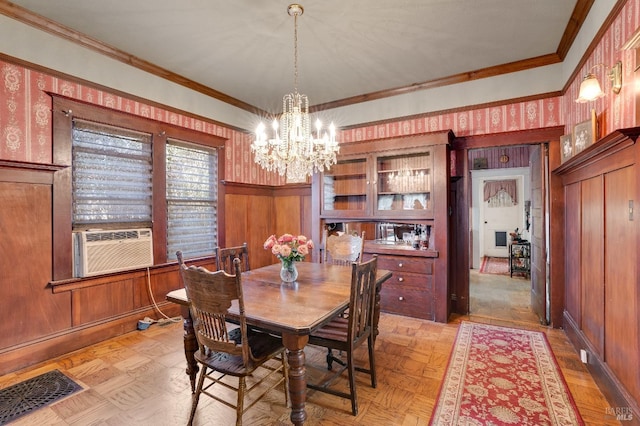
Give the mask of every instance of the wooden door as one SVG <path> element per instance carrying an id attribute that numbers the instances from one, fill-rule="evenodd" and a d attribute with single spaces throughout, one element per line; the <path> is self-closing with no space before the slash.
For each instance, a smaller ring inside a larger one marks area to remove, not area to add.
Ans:
<path id="1" fill-rule="evenodd" d="M 463 179 L 452 181 L 450 195 L 451 204 L 450 229 L 450 256 L 449 269 L 451 288 L 451 311 L 463 315 L 469 314 L 469 253 L 468 224 L 468 210 L 459 206 L 465 206 L 465 183 Z"/>
<path id="2" fill-rule="evenodd" d="M 542 324 L 548 324 L 547 305 L 547 296 L 548 292 L 546 274 L 546 227 L 545 223 L 546 199 L 546 185 L 547 167 L 546 150 L 544 145 L 539 145 L 531 148 L 530 157 L 531 185 L 531 230 L 530 234 L 531 250 L 531 308 L 536 313 Z"/>

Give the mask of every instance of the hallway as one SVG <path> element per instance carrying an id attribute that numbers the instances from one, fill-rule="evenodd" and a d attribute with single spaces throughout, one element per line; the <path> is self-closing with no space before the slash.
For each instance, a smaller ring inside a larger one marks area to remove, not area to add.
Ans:
<path id="1" fill-rule="evenodd" d="M 531 308 L 530 293 L 531 280 L 517 276 L 511 278 L 507 275 L 481 273 L 477 270 L 471 268 L 469 278 L 470 308 L 469 319 L 473 321 L 494 323 L 500 321 L 527 326 L 539 326 L 538 318 Z"/>

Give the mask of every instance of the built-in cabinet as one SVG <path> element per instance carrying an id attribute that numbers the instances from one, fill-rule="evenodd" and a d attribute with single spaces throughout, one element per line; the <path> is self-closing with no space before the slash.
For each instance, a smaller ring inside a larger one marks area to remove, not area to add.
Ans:
<path id="1" fill-rule="evenodd" d="M 408 137 L 342 143 L 338 162 L 327 171 L 314 177 L 312 188 L 314 201 L 312 222 L 315 226 L 311 237 L 320 242 L 323 230 L 350 232 L 366 231 L 363 259 L 378 255 L 379 268 L 392 271 L 393 277 L 383 285 L 381 292 L 381 311 L 444 322 L 448 320 L 449 308 L 448 256 L 449 248 L 449 149 L 454 135 L 447 131 Z"/>
<path id="2" fill-rule="evenodd" d="M 565 203 L 565 298 L 564 327 L 576 349 L 585 352 L 588 367 L 613 406 L 628 407 L 634 411 L 634 419 L 640 418 L 640 297 L 638 269 L 639 221 L 637 206 L 640 199 L 638 180 L 638 161 L 640 150 L 636 141 L 640 128 L 614 132 L 566 162 L 554 171 L 563 180 Z"/>
<path id="3" fill-rule="evenodd" d="M 321 206 L 321 215 L 329 217 L 371 217 L 392 219 L 405 218 L 414 218 L 418 219 L 432 216 L 433 210 L 431 197 L 433 160 L 432 149 L 428 148 L 408 149 L 398 154 L 378 154 L 342 156 L 336 165 L 322 175 Z"/>

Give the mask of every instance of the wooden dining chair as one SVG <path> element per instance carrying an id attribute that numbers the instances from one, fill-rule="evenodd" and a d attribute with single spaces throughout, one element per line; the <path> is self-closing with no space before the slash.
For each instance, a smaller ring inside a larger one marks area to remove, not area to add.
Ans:
<path id="1" fill-rule="evenodd" d="M 270 390 L 284 382 L 285 404 L 288 399 L 288 373 L 285 352 L 280 338 L 266 333 L 255 332 L 247 328 L 241 281 L 241 260 L 237 258 L 233 260 L 235 274 L 231 275 L 223 270 L 212 272 L 202 267 L 186 266 L 183 261 L 182 254 L 179 250 L 177 254 L 182 279 L 190 305 L 197 342 L 199 347 L 194 355 L 197 362 L 202 366 L 193 400 L 188 424 L 192 425 L 201 393 L 204 394 L 236 410 L 236 425 L 242 425 L 242 415 L 256 403 Z M 233 317 L 239 325 L 228 323 L 227 318 L 233 301 L 237 303 L 239 313 Z M 238 392 L 235 403 L 221 396 L 226 393 L 225 388 Z M 253 391 L 258 395 L 245 407 L 245 396 Z M 237 387 L 226 376 L 238 377 Z M 265 368 L 265 374 L 253 374 L 259 368 Z M 246 379 L 251 376 L 253 379 L 248 384 Z"/>
<path id="2" fill-rule="evenodd" d="M 348 266 L 352 263 L 361 259 L 364 246 L 365 236 L 364 230 L 360 236 L 352 234 L 333 235 L 327 236 L 327 232 L 325 229 L 323 237 L 324 245 L 323 262 L 339 265 Z"/>
<path id="3" fill-rule="evenodd" d="M 234 259 L 238 257 L 241 261 L 241 271 L 244 272 L 250 270 L 248 247 L 246 242 L 240 246 L 228 247 L 224 248 L 216 247 L 215 251 L 216 265 L 216 270 L 223 270 L 230 274 L 234 274 Z"/>
<path id="4" fill-rule="evenodd" d="M 361 263 L 352 263 L 351 293 L 348 314 L 336 317 L 329 323 L 310 335 L 308 343 L 314 345 L 337 350 L 344 354 L 346 360 L 329 353 L 327 357 L 328 367 L 331 371 L 334 360 L 342 367 L 321 384 L 307 383 L 309 388 L 321 391 L 351 400 L 352 414 L 357 416 L 358 410 L 355 377 L 355 371 L 369 373 L 373 389 L 377 386 L 374 351 L 374 309 L 376 290 L 377 256 L 374 256 L 371 260 Z M 354 363 L 354 351 L 366 342 L 368 346 L 368 368 L 356 367 Z M 349 393 L 343 392 L 330 387 L 335 380 L 345 369 L 348 371 Z"/>
<path id="5" fill-rule="evenodd" d="M 328 232 L 325 228 L 323 235 L 324 249 L 322 262 L 342 266 L 351 266 L 352 263 L 362 259 L 365 237 L 365 231 L 359 236 L 356 234 L 347 233 L 340 235 L 332 235 L 328 236 Z M 333 355 L 332 348 L 327 348 L 327 365 L 330 370 Z M 339 316 L 345 316 L 349 310 L 347 309 Z"/>

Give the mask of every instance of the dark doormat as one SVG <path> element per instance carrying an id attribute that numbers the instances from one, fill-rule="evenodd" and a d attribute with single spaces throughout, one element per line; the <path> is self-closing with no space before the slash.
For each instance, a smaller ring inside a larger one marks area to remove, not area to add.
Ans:
<path id="1" fill-rule="evenodd" d="M 82 387 L 56 369 L 0 390 L 0 426 L 57 401 L 82 389 Z"/>

